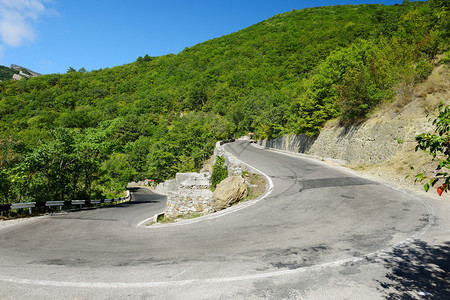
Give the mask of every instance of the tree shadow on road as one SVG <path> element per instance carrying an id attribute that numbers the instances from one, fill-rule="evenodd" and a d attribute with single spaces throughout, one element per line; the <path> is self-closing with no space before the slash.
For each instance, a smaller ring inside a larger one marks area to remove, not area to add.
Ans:
<path id="1" fill-rule="evenodd" d="M 379 281 L 380 286 L 379 290 L 385 295 L 385 299 L 450 299 L 450 241 L 440 245 L 430 245 L 422 241 L 417 241 L 405 247 L 401 247 L 389 252 L 387 258 L 381 258 L 385 267 L 390 270 L 386 275 L 386 281 Z"/>

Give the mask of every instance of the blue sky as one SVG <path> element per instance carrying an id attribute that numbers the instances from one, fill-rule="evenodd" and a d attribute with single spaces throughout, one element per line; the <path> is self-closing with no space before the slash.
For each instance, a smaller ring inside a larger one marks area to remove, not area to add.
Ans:
<path id="1" fill-rule="evenodd" d="M 65 73 L 69 67 L 79 69 L 83 67 L 88 70 L 112 67 L 131 62 L 144 55 L 157 56 L 179 52 L 198 43 L 238 31 L 280 13 L 302 8 L 343 4 L 379 3 L 389 5 L 403 1 L 318 0 L 229 0 L 225 1 L 205 0 L 127 0 L 116 1 L 86 0 L 0 0 L 0 65 L 18 64 L 44 74 L 53 73 Z"/>

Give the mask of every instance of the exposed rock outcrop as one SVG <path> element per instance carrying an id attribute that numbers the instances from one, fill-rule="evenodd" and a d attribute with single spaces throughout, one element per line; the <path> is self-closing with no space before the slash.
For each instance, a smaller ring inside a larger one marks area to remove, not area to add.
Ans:
<path id="1" fill-rule="evenodd" d="M 232 176 L 225 179 L 217 185 L 217 187 L 213 194 L 213 198 L 212 205 L 215 211 L 218 211 L 228 207 L 244 198 L 247 194 L 247 187 L 244 180 L 241 176 Z"/>

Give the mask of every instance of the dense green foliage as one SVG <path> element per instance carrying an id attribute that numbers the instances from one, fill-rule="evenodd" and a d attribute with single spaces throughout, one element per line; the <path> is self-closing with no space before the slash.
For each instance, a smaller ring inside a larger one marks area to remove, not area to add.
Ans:
<path id="1" fill-rule="evenodd" d="M 202 43 L 186 49 L 177 55 L 172 54 L 160 57 L 145 56 L 130 64 L 91 72 L 70 68 L 66 74 L 51 74 L 40 77 L 0 83 L 0 129 L 1 133 L 0 180 L 3 201 L 64 199 L 78 197 L 95 197 L 122 190 L 129 180 L 152 178 L 158 181 L 171 177 L 176 173 L 195 170 L 211 154 L 216 141 L 251 131 L 259 138 L 270 138 L 286 133 L 302 133 L 312 136 L 317 135 L 325 121 L 338 117 L 349 122 L 367 117 L 380 103 L 391 100 L 397 86 L 405 82 L 418 82 L 426 78 L 431 69 L 430 59 L 448 48 L 448 0 L 435 0 L 428 2 L 414 2 L 391 6 L 377 5 L 341 6 L 312 8 L 281 14 L 238 32 Z"/>
<path id="2" fill-rule="evenodd" d="M 228 170 L 225 164 L 225 158 L 221 156 L 220 156 L 216 158 L 216 161 L 213 166 L 213 170 L 211 176 L 211 185 L 213 189 L 215 189 L 219 183 L 223 180 L 228 177 Z"/>
<path id="3" fill-rule="evenodd" d="M 13 75 L 15 74 L 19 74 L 19 71 L 14 70 L 10 68 L 3 66 L 0 65 L 0 81 L 8 80 L 12 79 Z"/>

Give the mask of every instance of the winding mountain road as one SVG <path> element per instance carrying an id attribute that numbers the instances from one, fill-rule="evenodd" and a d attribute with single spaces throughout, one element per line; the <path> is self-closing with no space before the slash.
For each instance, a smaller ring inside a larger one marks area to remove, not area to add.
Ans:
<path id="1" fill-rule="evenodd" d="M 205 216 L 186 223 L 158 226 L 138 226 L 142 221 L 156 213 L 164 210 L 165 198 L 142 188 L 133 190 L 133 202 L 112 207 L 56 214 L 0 229 L 0 299 L 191 299 L 382 299 L 388 297 L 410 295 L 417 298 L 424 291 L 448 298 L 450 291 L 448 278 L 450 246 L 449 202 L 423 198 L 358 176 L 344 168 L 327 165 L 314 160 L 260 149 L 242 140 L 226 145 L 226 149 L 248 165 L 256 167 L 273 180 L 273 191 L 266 197 L 245 208 L 215 217 Z M 435 270 L 414 272 L 421 265 L 429 265 Z"/>

